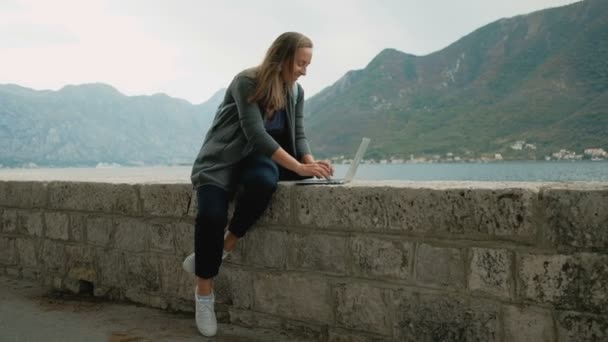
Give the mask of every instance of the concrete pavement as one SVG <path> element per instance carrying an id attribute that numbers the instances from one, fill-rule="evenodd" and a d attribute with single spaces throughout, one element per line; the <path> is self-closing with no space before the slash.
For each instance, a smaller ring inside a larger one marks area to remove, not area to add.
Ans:
<path id="1" fill-rule="evenodd" d="M 253 341 L 287 341 L 287 337 L 268 330 L 253 330 L 220 323 L 218 337 L 206 338 L 199 334 L 194 321 L 194 314 L 184 313 L 173 313 L 136 305 L 108 302 L 98 298 L 69 294 L 52 293 L 34 282 L 0 277 L 0 342 L 35 342 L 39 341 L 52 342 L 88 341 L 92 342 L 173 341 L 179 342 L 194 341 L 221 341 L 230 342 Z"/>

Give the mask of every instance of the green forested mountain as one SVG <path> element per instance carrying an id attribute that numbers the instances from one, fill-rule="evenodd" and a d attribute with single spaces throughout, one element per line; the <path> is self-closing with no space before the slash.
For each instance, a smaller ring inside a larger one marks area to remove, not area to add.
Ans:
<path id="1" fill-rule="evenodd" d="M 159 94 L 151 96 L 125 96 L 109 85 L 101 84 L 87 84 L 78 86 L 67 86 L 58 91 L 38 91 L 14 85 L 0 85 L 0 165 L 11 167 L 27 165 L 31 163 L 41 166 L 94 166 L 100 163 L 116 163 L 124 165 L 191 163 L 195 158 L 205 133 L 211 122 L 215 109 L 221 100 L 217 94 L 203 104 L 193 105 L 186 101 Z"/>
<path id="2" fill-rule="evenodd" d="M 608 148 L 608 0 L 586 0 L 575 4 L 496 21 L 477 30 L 441 50 L 426 56 L 416 56 L 391 49 L 384 50 L 362 70 L 351 71 L 331 86 L 311 98 L 307 103 L 307 132 L 316 151 L 326 156 L 351 153 L 363 135 L 372 137 L 371 155 L 378 157 L 419 155 L 451 152 L 461 155 L 500 152 L 511 158 L 526 158 L 509 148 L 515 141 L 523 140 L 536 146 L 538 158 L 562 148 L 579 151 L 588 147 Z"/>

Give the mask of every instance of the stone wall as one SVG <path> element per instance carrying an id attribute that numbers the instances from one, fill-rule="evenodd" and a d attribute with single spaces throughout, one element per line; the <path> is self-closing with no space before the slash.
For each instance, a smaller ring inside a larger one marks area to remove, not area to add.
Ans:
<path id="1" fill-rule="evenodd" d="M 281 185 L 261 222 L 240 242 L 236 251 L 226 260 L 216 281 L 217 306 L 219 321 L 278 330 L 290 338 L 329 341 L 608 341 L 608 183 L 390 183 L 370 182 L 338 187 Z M 127 300 L 165 309 L 193 311 L 194 277 L 181 270 L 182 259 L 193 251 L 193 224 L 197 203 L 190 203 L 190 185 L 141 185 L 56 182 L 0 182 L 0 275 L 40 280 L 53 288 L 88 292 L 118 300 Z"/>

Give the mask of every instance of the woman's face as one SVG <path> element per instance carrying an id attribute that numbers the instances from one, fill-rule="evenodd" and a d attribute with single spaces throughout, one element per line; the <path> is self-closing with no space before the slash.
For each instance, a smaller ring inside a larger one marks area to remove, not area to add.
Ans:
<path id="1" fill-rule="evenodd" d="M 283 66 L 282 71 L 282 76 L 285 82 L 290 84 L 296 82 L 300 76 L 305 76 L 308 65 L 311 63 L 312 55 L 312 48 L 297 48 L 294 58 L 294 63 L 291 69 L 287 64 Z"/>

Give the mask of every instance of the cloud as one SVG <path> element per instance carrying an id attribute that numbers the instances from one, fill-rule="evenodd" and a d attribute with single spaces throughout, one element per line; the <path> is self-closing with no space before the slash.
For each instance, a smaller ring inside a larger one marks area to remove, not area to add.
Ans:
<path id="1" fill-rule="evenodd" d="M 383 48 L 394 48 L 411 54 L 424 55 L 441 49 L 474 30 L 497 19 L 573 2 L 573 0 L 515 0 L 509 1 L 465 0 L 454 2 L 439 0 L 384 0 L 380 2 L 361 0 L 310 0 L 305 3 L 281 2 L 270 0 L 247 1 L 153 0 L 1 0 L 0 8 L 0 83 L 15 83 L 33 88 L 58 89 L 65 85 L 89 82 L 105 82 L 130 95 L 162 92 L 197 103 L 205 100 L 221 87 L 225 87 L 239 70 L 258 64 L 275 37 L 286 31 L 298 31 L 308 35 L 315 42 L 314 57 L 307 76 L 300 81 L 310 96 L 336 81 L 349 70 L 364 68 Z"/>
<path id="2" fill-rule="evenodd" d="M 23 1 L 21 11 L 0 17 L 11 38 L 0 44 L 0 73 L 6 81 L 29 86 L 56 89 L 66 84 L 74 84 L 90 82 L 103 82 L 112 84 L 123 92 L 136 94 L 153 89 L 160 93 L 163 81 L 174 77 L 177 68 L 176 59 L 181 52 L 179 48 L 171 43 L 155 39 L 139 27 L 136 19 L 128 17 L 110 15 L 106 12 L 103 1 L 92 1 L 80 2 L 63 0 L 50 2 L 34 1 Z"/>

